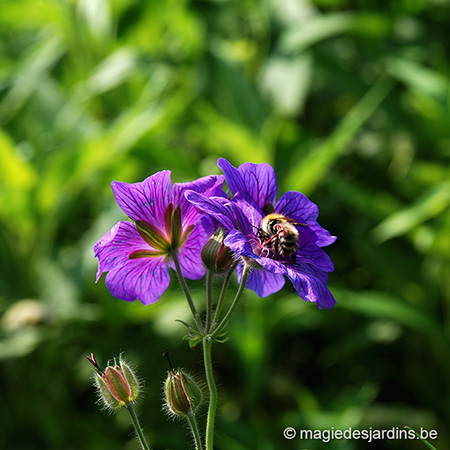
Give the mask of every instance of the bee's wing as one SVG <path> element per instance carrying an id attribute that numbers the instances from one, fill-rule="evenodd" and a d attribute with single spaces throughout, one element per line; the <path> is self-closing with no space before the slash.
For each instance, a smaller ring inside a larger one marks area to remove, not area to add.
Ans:
<path id="1" fill-rule="evenodd" d="M 289 218 L 288 217 L 286 221 L 291 224 L 295 226 L 308 226 L 307 224 L 303 223 L 299 223 L 294 220 L 294 219 Z"/>

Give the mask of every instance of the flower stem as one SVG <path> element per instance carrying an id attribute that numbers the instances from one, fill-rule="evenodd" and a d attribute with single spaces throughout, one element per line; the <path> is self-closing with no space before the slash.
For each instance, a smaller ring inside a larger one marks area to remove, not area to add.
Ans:
<path id="1" fill-rule="evenodd" d="M 223 282 L 220 294 L 218 299 L 216 308 L 213 319 L 213 324 L 218 322 L 219 315 L 223 305 L 223 302 L 228 285 L 231 278 L 232 273 L 233 274 L 236 267 L 237 263 L 234 263 L 231 267 L 227 273 Z"/>
<path id="2" fill-rule="evenodd" d="M 201 322 L 200 317 L 197 311 L 185 279 L 182 274 L 176 250 L 171 249 L 170 253 L 174 262 L 179 283 L 184 293 L 190 308 L 199 333 L 203 335 L 204 334 L 204 330 Z"/>
<path id="3" fill-rule="evenodd" d="M 131 403 L 127 405 L 127 408 L 130 414 L 135 429 L 137 433 L 138 437 L 139 440 L 143 450 L 151 450 L 151 449 L 147 443 L 141 427 L 137 416 L 133 405 Z"/>
<path id="4" fill-rule="evenodd" d="M 209 391 L 209 404 L 207 421 L 206 434 L 206 450 L 213 450 L 214 426 L 217 402 L 217 391 L 215 383 L 214 378 L 212 367 L 212 358 L 211 351 L 212 341 L 206 335 L 203 339 L 203 343 L 204 361 L 206 377 Z"/>
<path id="5" fill-rule="evenodd" d="M 241 297 L 244 290 L 248 274 L 250 269 L 248 265 L 245 265 L 243 270 L 241 282 L 238 290 L 229 309 L 224 317 L 215 330 L 210 334 L 210 338 L 213 340 L 217 337 L 228 324 L 233 314 L 239 303 Z"/>
<path id="6" fill-rule="evenodd" d="M 207 331 L 211 328 L 212 310 L 213 306 L 212 301 L 212 292 L 213 276 L 213 272 L 209 269 L 206 274 L 206 317 L 205 330 Z"/>
<path id="7" fill-rule="evenodd" d="M 437 450 L 436 447 L 435 447 L 426 440 L 421 437 L 417 432 L 410 427 L 409 426 L 405 426 L 404 428 L 411 431 L 415 434 L 416 438 L 421 440 L 429 449 L 433 450 Z"/>
<path id="8" fill-rule="evenodd" d="M 201 440 L 199 431 L 196 419 L 194 414 L 190 413 L 186 416 L 188 421 L 194 438 L 196 450 L 202 450 Z"/>
<path id="9" fill-rule="evenodd" d="M 229 310 L 215 331 L 208 336 L 204 336 L 203 341 L 204 364 L 209 393 L 209 403 L 206 432 L 206 450 L 213 450 L 214 426 L 217 404 L 217 389 L 215 384 L 212 366 L 212 358 L 211 349 L 213 340 L 227 325 L 231 317 L 239 302 L 239 300 L 245 287 L 247 277 L 250 268 L 246 265 L 244 268 L 240 285 L 235 297 Z M 224 280 L 224 285 L 228 284 L 228 280 Z M 227 287 L 222 287 L 222 291 Z M 223 291 L 220 296 L 223 297 Z"/>

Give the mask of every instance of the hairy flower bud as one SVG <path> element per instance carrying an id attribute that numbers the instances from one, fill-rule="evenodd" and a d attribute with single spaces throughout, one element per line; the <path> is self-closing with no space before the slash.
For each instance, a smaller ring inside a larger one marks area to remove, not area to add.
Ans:
<path id="1" fill-rule="evenodd" d="M 208 270 L 212 270 L 217 273 L 221 273 L 227 271 L 231 266 L 233 264 L 234 258 L 233 252 L 227 247 L 223 245 L 224 235 L 224 230 L 219 227 L 206 243 L 202 250 L 201 254 L 202 260 Z"/>
<path id="2" fill-rule="evenodd" d="M 201 404 L 203 396 L 201 387 L 199 385 L 190 375 L 184 374 L 180 368 L 177 371 L 173 370 L 169 371 L 164 387 L 165 398 L 167 407 L 170 413 L 177 416 L 187 415 L 195 412 Z"/>
<path id="3" fill-rule="evenodd" d="M 108 365 L 104 371 L 98 366 L 93 354 L 86 358 L 92 363 L 96 370 L 95 379 L 95 383 L 99 391 L 101 401 L 107 408 L 116 409 L 126 406 L 134 402 L 137 398 L 140 391 L 139 382 L 136 376 L 128 364 L 120 358 L 118 363 L 114 360 L 114 366 Z"/>

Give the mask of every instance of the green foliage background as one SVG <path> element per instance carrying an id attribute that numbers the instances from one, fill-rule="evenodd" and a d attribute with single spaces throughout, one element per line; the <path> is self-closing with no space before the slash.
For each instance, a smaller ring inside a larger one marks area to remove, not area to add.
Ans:
<path id="1" fill-rule="evenodd" d="M 185 329 L 174 319 L 189 319 L 189 312 L 176 281 L 158 303 L 149 307 L 112 298 L 102 280 L 95 285 L 96 264 L 91 246 L 123 216 L 110 190 L 110 180 L 136 182 L 161 169 L 171 169 L 174 182 L 219 172 L 215 162 L 220 155 L 236 165 L 249 161 L 274 164 L 281 192 L 299 189 L 320 206 L 320 223 L 339 238 L 327 251 L 337 267 L 328 283 L 338 302 L 331 311 L 320 310 L 298 298 L 288 282 L 284 291 L 263 300 L 247 291 L 229 330 L 230 341 L 214 348 L 215 371 L 220 390 L 217 450 L 382 449 L 424 449 L 422 442 L 386 440 L 370 445 L 358 440 L 336 440 L 329 444 L 283 439 L 282 432 L 287 425 L 299 429 L 389 429 L 406 425 L 438 431 L 440 437 L 432 443 L 440 450 L 450 448 L 450 346 L 450 179 L 449 0 L 261 0 L 0 0 L 0 402 L 0 448 L 17 450 L 40 449 L 138 449 L 125 414 L 109 416 L 98 411 L 85 355 L 93 351 L 102 364 L 122 351 L 146 381 L 146 394 L 138 409 L 153 448 L 190 449 L 183 425 L 167 419 L 161 409 L 161 383 L 168 366 L 160 354 L 168 347 L 175 364 L 201 374 L 201 351 L 181 341 Z M 197 300 L 203 297 L 203 283 L 190 283 Z"/>

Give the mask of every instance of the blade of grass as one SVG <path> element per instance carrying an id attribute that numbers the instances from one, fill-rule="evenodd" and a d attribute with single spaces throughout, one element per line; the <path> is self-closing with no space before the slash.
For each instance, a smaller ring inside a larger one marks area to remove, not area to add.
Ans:
<path id="1" fill-rule="evenodd" d="M 417 438 L 421 440 L 426 446 L 432 450 L 438 450 L 434 446 L 424 439 L 414 430 L 410 427 L 408 426 L 403 427 L 408 430 L 409 430 L 413 431 Z"/>
<path id="2" fill-rule="evenodd" d="M 314 189 L 333 164 L 339 157 L 354 137 L 358 131 L 376 110 L 392 89 L 394 85 L 393 81 L 384 76 L 376 82 L 366 94 L 343 119 L 331 136 L 315 149 L 308 154 L 297 164 L 292 169 L 285 178 L 285 186 L 289 186 L 289 189 L 300 190 L 307 195 L 314 190 Z"/>
<path id="3" fill-rule="evenodd" d="M 450 183 L 443 183 L 436 186 L 433 186 L 411 205 L 390 215 L 375 228 L 372 233 L 377 242 L 381 243 L 398 236 L 403 235 L 425 221 L 437 216 L 450 206 Z"/>

